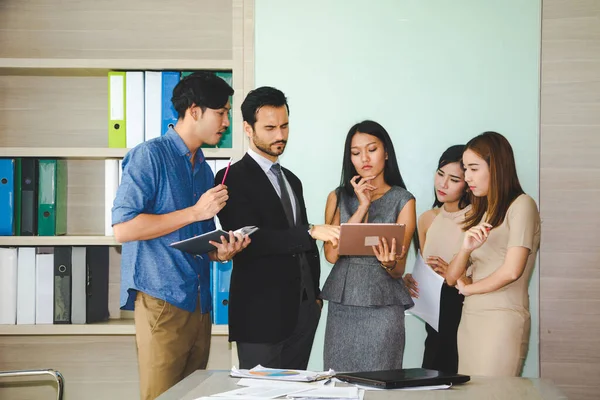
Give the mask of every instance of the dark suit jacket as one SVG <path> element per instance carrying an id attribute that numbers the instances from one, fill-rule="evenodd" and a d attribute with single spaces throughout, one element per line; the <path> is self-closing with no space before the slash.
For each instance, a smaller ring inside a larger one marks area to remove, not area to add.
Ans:
<path id="1" fill-rule="evenodd" d="M 240 161 L 231 165 L 225 183 L 229 192 L 229 200 L 218 216 L 224 230 L 232 230 L 251 225 L 259 227 L 251 236 L 251 244 L 233 258 L 229 305 L 229 340 L 252 343 L 276 343 L 289 337 L 296 326 L 301 297 L 301 286 L 300 253 L 305 253 L 311 270 L 315 292 L 319 294 L 320 263 L 316 242 L 309 236 L 306 209 L 300 180 L 286 168 L 282 169 L 300 204 L 300 225 L 290 228 L 280 199 L 264 171 L 247 153 Z M 216 174 L 215 182 L 220 184 L 224 173 L 223 169 Z"/>

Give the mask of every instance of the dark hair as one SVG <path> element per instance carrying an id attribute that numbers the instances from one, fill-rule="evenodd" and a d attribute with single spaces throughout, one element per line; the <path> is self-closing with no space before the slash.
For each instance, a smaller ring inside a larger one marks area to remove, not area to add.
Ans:
<path id="1" fill-rule="evenodd" d="M 272 87 L 263 86 L 250 91 L 242 103 L 241 108 L 243 120 L 253 127 L 256 122 L 256 116 L 259 110 L 264 106 L 279 107 L 285 106 L 289 116 L 289 108 L 286 97 L 282 91 Z"/>
<path id="2" fill-rule="evenodd" d="M 340 186 L 350 196 L 354 195 L 354 190 L 350 180 L 358 174 L 351 160 L 351 145 L 353 136 L 357 133 L 362 133 L 371 135 L 377 137 L 383 144 L 384 150 L 389 157 L 385 160 L 384 173 L 384 181 L 391 186 L 399 186 L 406 189 L 406 186 L 401 175 L 392 141 L 387 131 L 378 123 L 370 120 L 366 120 L 352 126 L 347 134 L 344 149 L 342 170 Z"/>
<path id="3" fill-rule="evenodd" d="M 352 137 L 358 133 L 368 134 L 377 137 L 383 144 L 384 150 L 388 156 L 385 162 L 383 176 L 386 183 L 391 186 L 398 186 L 407 189 L 400 172 L 392 140 L 383 126 L 374 121 L 369 120 L 365 120 L 351 127 L 346 137 L 344 148 L 342 171 L 340 185 L 336 190 L 337 200 L 337 204 L 333 215 L 337 212 L 341 199 L 340 193 L 343 189 L 349 196 L 354 196 L 354 188 L 350 182 L 352 178 L 358 174 L 351 160 Z M 416 226 L 413 237 L 413 243 L 417 252 L 419 248 L 418 233 Z"/>
<path id="4" fill-rule="evenodd" d="M 465 145 L 455 145 L 448 148 L 441 156 L 438 162 L 438 170 L 449 164 L 454 163 L 458 163 L 462 169 L 462 156 L 465 149 Z M 463 209 L 470 204 L 470 200 L 468 192 L 465 190 L 461 196 L 459 200 L 459 209 Z M 437 195 L 434 187 L 434 202 L 431 208 L 442 207 L 443 203 L 437 199 Z"/>
<path id="5" fill-rule="evenodd" d="M 207 108 L 214 109 L 219 109 L 224 107 L 229 99 L 234 93 L 233 88 L 222 79 L 211 72 L 205 71 L 198 71 L 187 76 L 178 82 L 173 91 L 171 101 L 178 114 L 178 118 L 182 119 L 185 115 L 186 110 L 195 105 L 201 108 L 203 113 Z"/>
<path id="6" fill-rule="evenodd" d="M 490 178 L 488 196 L 477 197 L 470 193 L 470 197 L 473 207 L 467 216 L 463 229 L 467 230 L 479 224 L 487 211 L 486 221 L 494 227 L 498 226 L 503 222 L 509 207 L 516 198 L 524 193 L 519 181 L 516 169 L 516 165 L 512 148 L 507 139 L 502 135 L 496 132 L 489 131 L 481 134 L 470 140 L 464 150 L 470 150 L 486 161 L 489 167 Z"/>

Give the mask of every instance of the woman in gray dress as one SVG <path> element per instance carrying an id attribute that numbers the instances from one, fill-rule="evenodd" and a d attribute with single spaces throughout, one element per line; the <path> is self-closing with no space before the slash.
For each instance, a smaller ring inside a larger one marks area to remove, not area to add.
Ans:
<path id="1" fill-rule="evenodd" d="M 407 190 L 400 173 L 392 142 L 384 127 L 373 121 L 363 121 L 350 129 L 346 139 L 344 151 L 341 185 L 328 196 L 325 217 L 326 222 L 337 226 L 341 223 L 400 223 L 406 225 L 404 243 L 387 243 L 384 238 L 374 249 L 375 256 L 339 256 L 337 248 L 325 243 L 325 256 L 330 263 L 335 264 L 322 290 L 322 298 L 328 301 L 328 313 L 325 337 L 324 367 L 341 372 L 395 369 L 402 368 L 405 338 L 404 310 L 413 306 L 413 302 L 402 280 L 406 261 L 405 256 L 416 228 L 415 198 Z"/>

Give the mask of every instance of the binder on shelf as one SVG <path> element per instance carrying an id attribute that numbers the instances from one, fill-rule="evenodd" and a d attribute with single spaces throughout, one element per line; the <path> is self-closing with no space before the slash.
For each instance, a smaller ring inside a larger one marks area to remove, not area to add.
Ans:
<path id="1" fill-rule="evenodd" d="M 10 236 L 14 234 L 14 214 L 15 210 L 14 206 L 15 196 L 15 184 L 14 180 L 15 172 L 15 159 L 0 159 L 0 236 Z"/>
<path id="2" fill-rule="evenodd" d="M 107 159 L 109 160 L 105 160 L 105 230 L 105 236 L 113 236 L 112 219 L 112 209 L 118 188 L 119 184 L 119 160 Z"/>
<path id="3" fill-rule="evenodd" d="M 71 324 L 71 298 L 72 270 L 71 247 L 66 246 L 54 247 L 54 279 L 53 320 L 54 324 Z"/>
<path id="4" fill-rule="evenodd" d="M 228 313 L 229 291 L 233 263 L 230 261 L 226 263 L 211 262 L 212 275 L 212 289 L 213 311 L 213 324 L 217 325 L 228 324 Z"/>
<path id="5" fill-rule="evenodd" d="M 21 230 L 20 234 L 24 236 L 32 236 L 37 234 L 37 230 L 38 214 L 37 210 L 38 196 L 38 187 L 39 183 L 38 178 L 38 160 L 35 158 L 21 158 Z"/>
<path id="6" fill-rule="evenodd" d="M 173 128 L 176 124 L 178 119 L 178 115 L 173 105 L 171 100 L 175 86 L 179 83 L 181 73 L 173 71 L 162 71 L 162 91 L 161 95 L 162 101 L 162 107 L 161 111 L 162 115 L 161 134 L 162 136 L 167 132 L 169 128 Z"/>
<path id="7" fill-rule="evenodd" d="M 86 324 L 86 308 L 87 298 L 86 294 L 87 280 L 86 251 L 86 247 L 73 247 L 71 255 L 71 275 L 72 279 L 71 294 L 71 320 L 72 324 Z"/>
<path id="8" fill-rule="evenodd" d="M 125 72 L 115 71 L 108 72 L 109 114 L 108 144 L 109 148 L 124 148 L 127 146 L 126 137 L 126 76 Z"/>
<path id="9" fill-rule="evenodd" d="M 66 235 L 67 231 L 67 199 L 68 181 L 67 164 L 66 160 L 57 160 L 56 165 L 56 212 L 55 235 Z"/>
<path id="10" fill-rule="evenodd" d="M 17 261 L 17 324 L 35 324 L 36 298 L 36 249 L 32 247 L 19 247 Z"/>
<path id="11" fill-rule="evenodd" d="M 13 221 L 14 219 L 13 235 L 17 236 L 21 235 L 21 215 L 22 199 L 21 201 L 22 193 L 22 178 L 21 180 L 22 172 L 22 158 L 15 158 L 14 189 L 14 200 Z"/>
<path id="12" fill-rule="evenodd" d="M 39 178 L 38 197 L 38 236 L 54 236 L 56 227 L 56 174 L 57 164 L 56 160 L 39 160 L 38 169 Z"/>
<path id="13" fill-rule="evenodd" d="M 162 122 L 162 116 L 161 112 L 162 106 L 162 73 L 159 71 L 145 71 L 145 90 L 144 94 L 145 100 L 145 135 L 144 140 L 147 141 L 161 136 Z"/>
<path id="14" fill-rule="evenodd" d="M 144 72 L 140 71 L 126 71 L 125 84 L 126 88 L 125 95 L 125 104 L 126 148 L 133 148 L 144 141 L 144 122 L 145 118 L 144 113 Z"/>
<path id="15" fill-rule="evenodd" d="M 37 248 L 36 261 L 36 310 L 35 314 L 36 320 L 36 324 L 53 324 L 54 318 L 53 312 L 54 304 L 54 256 L 52 248 Z"/>
<path id="16" fill-rule="evenodd" d="M 17 312 L 17 248 L 0 248 L 0 324 L 8 324 L 12 325 L 16 324 Z"/>
<path id="17" fill-rule="evenodd" d="M 86 323 L 91 323 L 105 321 L 109 318 L 108 298 L 109 276 L 109 248 L 105 246 L 88 246 L 86 250 L 87 281 L 86 296 Z"/>

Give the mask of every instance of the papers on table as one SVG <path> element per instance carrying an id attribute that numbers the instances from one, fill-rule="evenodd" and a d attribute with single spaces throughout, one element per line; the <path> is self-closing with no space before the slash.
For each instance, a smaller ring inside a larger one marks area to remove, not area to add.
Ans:
<path id="1" fill-rule="evenodd" d="M 197 398 L 196 400 L 263 400 L 276 399 L 299 400 L 364 400 L 364 390 L 353 386 L 341 387 L 326 386 L 326 382 L 331 382 L 331 379 L 316 381 L 320 376 L 332 376 L 334 371 L 317 373 L 309 371 L 293 370 L 276 370 L 258 366 L 250 370 L 238 370 L 234 367 L 231 372 L 232 376 L 244 374 L 249 374 L 253 378 L 243 378 L 236 384 L 244 386 L 241 388 L 215 394 L 211 396 Z M 295 377 L 293 379 L 312 379 L 312 382 L 304 381 L 286 381 L 281 378 Z M 272 376 L 277 380 L 269 380 Z"/>
<path id="2" fill-rule="evenodd" d="M 439 330 L 439 321 L 440 305 L 441 289 L 444 279 L 426 264 L 419 253 L 416 258 L 412 274 L 413 278 L 418 282 L 419 298 L 413 298 L 414 306 L 407 311 L 422 319 L 437 331 Z"/>
<path id="3" fill-rule="evenodd" d="M 403 387 L 405 388 L 388 389 L 358 385 L 356 385 L 357 388 L 362 389 L 366 391 L 380 391 L 384 390 L 387 391 L 391 390 L 406 391 L 419 391 L 440 390 L 448 389 L 453 385 L 439 385 L 425 386 Z"/>
<path id="4" fill-rule="evenodd" d="M 281 381 L 306 382 L 311 382 L 332 377 L 336 373 L 332 370 L 325 372 L 316 372 L 300 370 L 266 368 L 259 365 L 249 370 L 233 367 L 230 374 L 233 377 L 243 378 L 262 379 Z"/>

